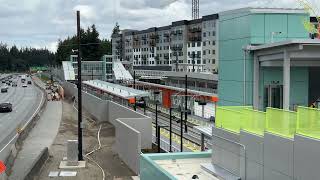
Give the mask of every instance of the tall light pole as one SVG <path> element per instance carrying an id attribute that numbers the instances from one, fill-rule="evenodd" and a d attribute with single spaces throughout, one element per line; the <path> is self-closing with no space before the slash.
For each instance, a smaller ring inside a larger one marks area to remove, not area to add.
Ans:
<path id="1" fill-rule="evenodd" d="M 78 85 L 77 83 L 78 89 L 78 160 L 81 161 L 83 160 L 82 147 L 82 98 L 81 73 L 81 66 L 80 47 L 81 42 L 80 31 L 80 11 L 77 11 L 77 34 L 78 52 L 77 50 L 78 56 L 77 60 L 78 68 Z"/>
<path id="2" fill-rule="evenodd" d="M 187 75 L 185 75 L 185 124 L 184 122 L 185 126 L 185 130 L 186 134 L 188 130 L 187 129 L 187 113 L 188 115 L 187 102 L 188 98 L 187 93 L 187 87 L 188 85 L 187 78 L 188 80 Z"/>

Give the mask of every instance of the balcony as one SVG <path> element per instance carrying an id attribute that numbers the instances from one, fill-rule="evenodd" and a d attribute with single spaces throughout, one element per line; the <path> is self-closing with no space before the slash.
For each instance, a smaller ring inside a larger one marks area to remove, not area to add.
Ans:
<path id="1" fill-rule="evenodd" d="M 202 37 L 200 36 L 194 36 L 192 35 L 188 37 L 188 40 L 192 42 L 197 42 L 202 41 Z"/>
<path id="2" fill-rule="evenodd" d="M 149 46 L 153 46 L 152 47 L 156 46 L 156 41 L 154 40 L 150 40 L 149 42 Z"/>
<path id="3" fill-rule="evenodd" d="M 189 32 L 192 33 L 197 33 L 202 32 L 202 31 L 201 27 L 193 27 L 189 29 Z"/>
<path id="4" fill-rule="evenodd" d="M 150 39 L 153 39 L 154 40 L 159 38 L 159 35 L 155 33 L 151 33 L 153 34 L 150 34 L 149 38 L 150 36 Z"/>

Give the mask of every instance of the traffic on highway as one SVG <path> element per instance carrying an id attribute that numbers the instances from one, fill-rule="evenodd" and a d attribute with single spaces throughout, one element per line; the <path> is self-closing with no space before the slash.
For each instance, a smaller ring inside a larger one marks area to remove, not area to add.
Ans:
<path id="1" fill-rule="evenodd" d="M 0 133 L 1 131 L 0 140 L 0 152 L 10 142 L 17 132 L 17 130 L 22 128 L 26 123 L 34 114 L 37 109 L 41 104 L 42 94 L 41 90 L 34 86 L 32 82 L 32 78 L 28 75 L 13 74 L 0 75 L 0 87 L 1 91 L 0 96 Z"/>

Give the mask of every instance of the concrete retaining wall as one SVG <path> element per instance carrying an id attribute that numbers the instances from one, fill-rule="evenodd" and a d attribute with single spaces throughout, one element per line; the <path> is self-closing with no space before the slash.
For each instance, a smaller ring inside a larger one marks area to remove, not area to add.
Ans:
<path id="1" fill-rule="evenodd" d="M 109 102 L 108 108 L 109 120 L 113 125 L 113 123 L 116 119 L 123 118 L 149 118 L 149 117 L 135 111 L 119 104 L 115 103 L 111 101 L 107 101 Z M 151 129 L 151 126 L 150 127 Z"/>
<path id="2" fill-rule="evenodd" d="M 117 120 L 120 120 L 126 124 L 140 133 L 141 137 L 141 149 L 151 149 L 152 147 L 152 122 L 151 118 L 121 118 Z M 116 130 L 117 132 L 117 129 Z"/>
<path id="3" fill-rule="evenodd" d="M 319 166 L 320 168 L 320 158 L 319 154 L 320 150 L 320 140 L 307 137 L 300 135 L 295 135 L 294 140 L 294 174 L 295 180 L 312 180 L 319 179 L 320 175 Z"/>
<path id="4" fill-rule="evenodd" d="M 244 156 L 244 150 L 242 146 L 238 144 L 240 144 L 240 135 L 227 131 L 217 128 L 213 127 L 212 146 L 212 163 L 226 169 L 233 174 L 240 177 L 244 176 L 245 171 L 244 170 L 244 162 L 242 158 L 241 160 L 241 156 Z"/>
<path id="5" fill-rule="evenodd" d="M 35 177 L 40 171 L 44 163 L 48 160 L 49 156 L 49 154 L 48 147 L 47 147 L 43 149 L 40 154 L 37 158 L 35 162 L 33 163 L 31 167 L 26 167 L 30 169 L 27 170 L 27 174 L 25 178 L 27 180 L 32 179 L 36 178 Z"/>
<path id="6" fill-rule="evenodd" d="M 141 135 L 138 131 L 131 127 L 127 124 L 121 121 L 121 119 L 118 119 L 114 121 L 114 125 L 116 129 L 116 139 L 114 148 L 115 148 L 120 158 L 137 174 L 139 174 L 139 158 L 141 151 Z"/>

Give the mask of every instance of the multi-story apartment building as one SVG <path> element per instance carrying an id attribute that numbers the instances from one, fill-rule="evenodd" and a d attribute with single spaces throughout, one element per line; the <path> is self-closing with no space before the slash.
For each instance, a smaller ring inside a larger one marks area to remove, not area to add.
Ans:
<path id="1" fill-rule="evenodd" d="M 112 53 L 115 61 L 121 61 L 126 68 L 137 70 L 151 70 L 168 71 L 191 72 L 200 72 L 215 73 L 217 72 L 216 39 L 216 21 L 218 17 L 217 13 L 212 15 L 204 16 L 200 19 L 188 21 L 188 20 L 177 21 L 168 26 L 158 27 L 154 27 L 139 31 L 135 30 L 124 30 L 112 35 Z"/>

